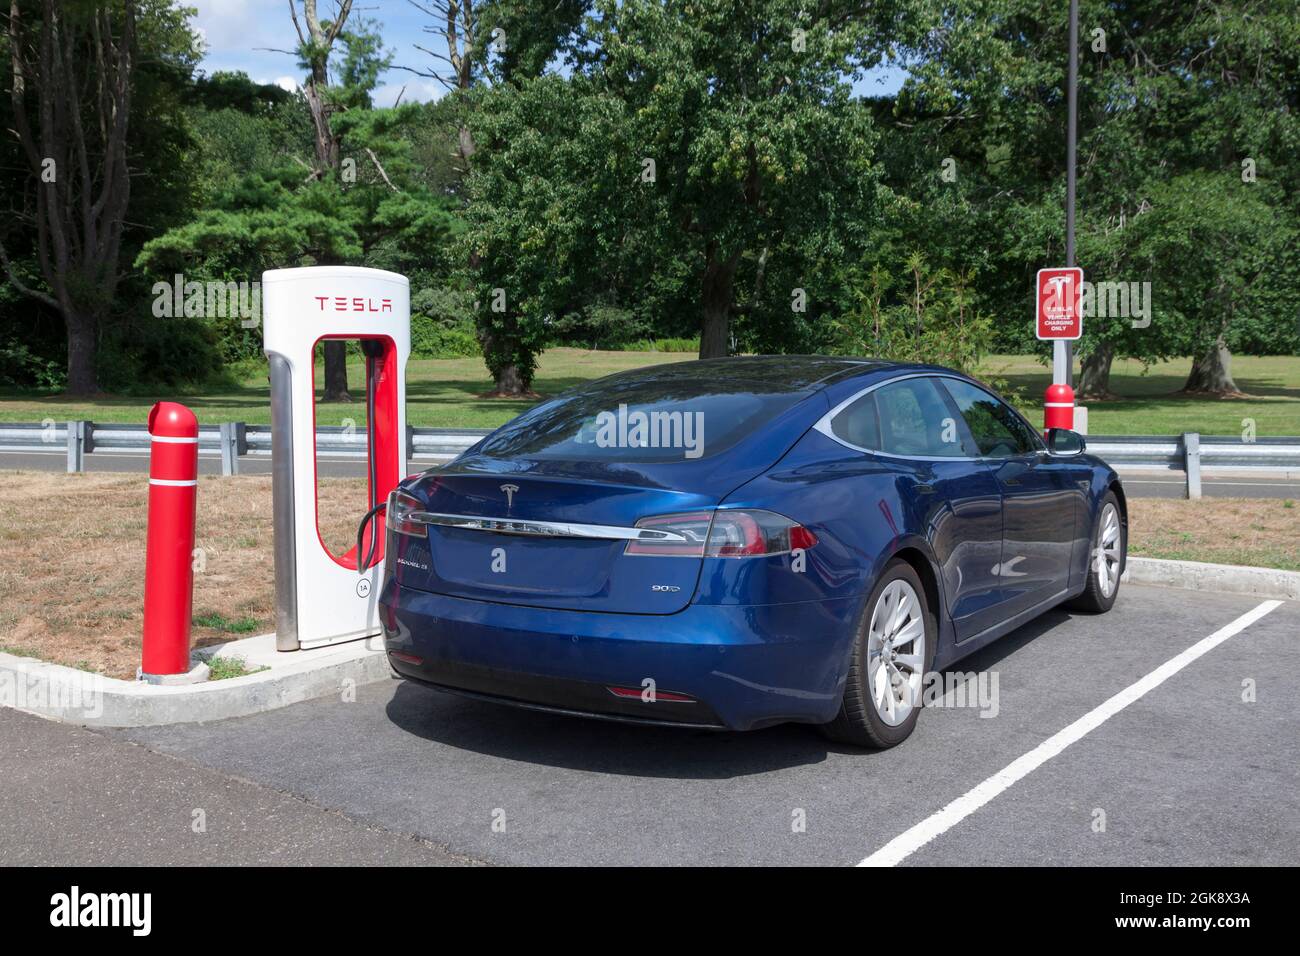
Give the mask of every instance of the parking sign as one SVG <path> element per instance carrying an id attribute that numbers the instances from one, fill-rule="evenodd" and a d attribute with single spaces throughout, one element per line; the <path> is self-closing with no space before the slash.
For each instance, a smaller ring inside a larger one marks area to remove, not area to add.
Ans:
<path id="1" fill-rule="evenodd" d="M 1077 267 L 1065 268 L 1041 268 L 1037 274 L 1036 311 L 1036 333 L 1039 340 L 1077 340 L 1082 336 L 1081 300 L 1083 277 L 1082 269 Z"/>

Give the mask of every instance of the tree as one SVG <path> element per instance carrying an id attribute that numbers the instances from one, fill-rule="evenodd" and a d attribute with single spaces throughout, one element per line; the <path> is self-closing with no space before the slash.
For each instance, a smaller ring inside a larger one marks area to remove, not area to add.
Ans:
<path id="1" fill-rule="evenodd" d="M 341 0 L 333 21 L 320 21 L 316 0 L 301 0 L 306 28 L 305 35 L 298 18 L 296 0 L 289 0 L 290 12 L 299 43 L 297 50 L 301 66 L 308 71 L 303 93 L 312 121 L 314 133 L 315 161 L 311 174 L 318 180 L 333 179 L 340 166 L 339 136 L 331 126 L 332 117 L 347 106 L 330 86 L 329 63 L 334 44 L 341 34 L 351 11 L 352 0 Z M 350 401 L 346 363 L 346 342 L 328 339 L 323 345 L 324 367 L 324 401 Z M 372 87 L 378 72 L 358 71 L 354 65 L 353 76 L 368 76 Z M 331 264 L 340 260 L 324 259 L 320 264 Z"/>
<path id="2" fill-rule="evenodd" d="M 877 172 L 871 160 L 876 138 L 868 108 L 853 99 L 846 76 L 886 47 L 885 13 L 866 3 L 825 3 L 809 13 L 798 0 L 771 0 L 738 8 L 729 3 L 596 2 L 573 36 L 550 40 L 569 57 L 569 76 L 520 77 L 479 90 L 469 122 L 476 151 L 467 181 L 469 272 L 480 302 L 480 336 L 500 392 L 529 387 L 536 352 L 556 322 L 601 304 L 629 309 L 661 332 L 677 322 L 701 332 L 701 358 L 729 354 L 736 319 L 754 339 L 772 339 L 782 324 L 809 329 L 808 311 L 845 298 L 841 262 L 862 255 L 877 206 Z"/>
<path id="3" fill-rule="evenodd" d="M 1176 293 L 1174 273 L 1150 273 L 1151 256 L 1138 254 L 1138 225 L 1177 178 L 1199 172 L 1217 177 L 1219 191 L 1256 192 L 1275 209 L 1273 236 L 1296 217 L 1300 89 L 1300 26 L 1293 3 L 1229 0 L 1180 5 L 1151 0 L 1080 0 L 1078 261 L 1090 281 L 1153 282 L 1154 322 L 1135 327 L 1129 316 L 1090 317 L 1078 347 L 1081 363 L 1078 391 L 1082 396 L 1107 397 L 1110 363 L 1116 355 L 1152 361 L 1191 347 L 1194 327 L 1212 327 L 1223 312 L 1213 298 L 1161 310 Z M 928 34 L 894 112 L 909 132 L 925 141 L 932 165 L 953 156 L 961 173 L 956 188 L 988 214 L 974 232 L 957 224 L 961 242 L 990 250 L 991 269 L 982 271 L 985 303 L 993 312 L 1026 317 L 1005 324 L 1003 347 L 1038 347 L 1029 335 L 1027 298 L 1036 268 L 1062 259 L 1063 229 L 1067 18 L 1063 6 L 1043 0 L 957 0 L 944 5 L 941 29 Z M 1162 215 L 1161 231 L 1215 236 L 1212 205 L 1164 203 L 1185 217 L 1177 226 Z M 1227 289 L 1236 286 L 1230 254 L 1224 248 L 1205 264 Z M 1257 282 L 1276 287 L 1281 279 L 1265 274 Z M 1259 182 L 1242 176 L 1247 160 Z"/>
<path id="4" fill-rule="evenodd" d="M 1266 278 L 1286 259 L 1285 252 L 1297 239 L 1296 227 L 1280 221 L 1276 206 L 1268 201 L 1266 191 L 1237 189 L 1232 174 L 1188 173 L 1152 190 L 1151 210 L 1133 225 L 1134 256 L 1145 261 L 1153 274 L 1178 278 L 1162 284 L 1162 294 L 1156 301 L 1156 320 L 1166 319 L 1167 328 L 1177 332 L 1173 351 L 1194 357 L 1184 391 L 1230 397 L 1242 394 L 1232 376 L 1228 341 L 1234 320 L 1244 314 L 1268 312 Z M 1294 322 L 1294 309 L 1278 312 L 1274 317 L 1279 324 Z"/>
<path id="5" fill-rule="evenodd" d="M 209 207 L 193 221 L 169 230 L 145 245 L 135 265 L 163 277 L 182 270 L 225 279 L 234 276 L 253 278 L 268 269 L 323 262 L 357 261 L 402 270 L 427 269 L 456 227 L 452 201 L 423 186 L 402 132 L 427 109 L 420 104 L 405 104 L 397 109 L 353 109 L 333 119 L 341 155 L 366 157 L 365 165 L 358 165 L 356 181 L 348 184 L 302 175 L 300 168 L 288 164 L 247 173 L 209 199 Z"/>
<path id="6" fill-rule="evenodd" d="M 33 203 L 23 214 L 35 227 L 37 261 L 47 291 L 36 288 L 19 275 L 1 243 L 0 257 L 11 283 L 24 294 L 55 310 L 64 320 L 67 336 L 67 392 L 78 396 L 98 392 L 96 356 L 98 334 L 122 276 L 120 258 L 131 185 L 128 136 L 133 76 L 137 56 L 136 4 L 131 0 L 115 4 L 42 0 L 38 14 L 16 1 L 11 3 L 8 21 L 13 128 L 35 183 Z"/>
<path id="7" fill-rule="evenodd" d="M 565 0 L 543 5 L 496 0 L 408 0 L 435 21 L 424 31 L 440 37 L 446 52 L 415 45 L 434 62 L 425 68 L 400 67 L 439 82 L 450 92 L 456 125 L 456 153 L 460 173 L 467 176 L 477 149 L 472 117 L 484 108 L 482 99 L 474 98 L 480 84 L 494 77 L 502 83 L 507 103 L 521 81 L 538 78 L 590 5 L 590 0 Z M 479 286 L 476 326 L 486 365 L 494 380 L 494 393 L 508 398 L 530 394 L 535 352 L 544 340 L 538 327 L 526 332 L 529 323 L 511 309 L 502 309 L 506 289 L 485 284 L 480 244 L 471 242 L 466 253 L 467 268 L 460 278 L 465 286 Z"/>
<path id="8" fill-rule="evenodd" d="M 688 249 L 697 295 L 702 359 L 729 354 L 732 317 L 754 308 L 768 292 L 763 282 L 785 237 L 798 236 L 805 256 L 842 255 L 860 242 L 871 213 L 875 175 L 870 159 L 875 139 L 868 112 L 853 105 L 845 76 L 900 38 L 890 31 L 905 3 L 883 10 L 874 4 L 825 2 L 814 7 L 796 0 L 774 0 L 737 7 L 733 4 L 599 0 L 584 26 L 583 43 L 574 46 L 577 65 L 604 91 L 627 105 L 630 137 L 641 152 L 640 164 L 626 173 L 634 189 L 642 169 L 653 163 L 653 182 L 643 186 L 644 201 L 674 234 L 664 236 Z M 794 290 L 786 287 L 769 293 L 789 302 Z M 737 287 L 741 274 L 748 275 L 748 288 Z"/>

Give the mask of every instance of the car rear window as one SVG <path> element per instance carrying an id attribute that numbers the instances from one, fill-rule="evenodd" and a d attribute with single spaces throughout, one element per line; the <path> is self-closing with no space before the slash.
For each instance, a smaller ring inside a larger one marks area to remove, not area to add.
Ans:
<path id="1" fill-rule="evenodd" d="M 762 427 L 765 422 L 808 396 L 812 390 L 773 389 L 769 383 L 743 380 L 725 380 L 708 383 L 670 378 L 638 378 L 619 375 L 544 402 L 513 420 L 487 438 L 477 453 L 495 458 L 525 458 L 593 461 L 665 462 L 706 458 L 726 450 Z"/>
<path id="2" fill-rule="evenodd" d="M 847 407 L 831 421 L 831 432 L 842 441 L 859 449 L 880 450 L 880 430 L 874 394 L 868 393 Z"/>

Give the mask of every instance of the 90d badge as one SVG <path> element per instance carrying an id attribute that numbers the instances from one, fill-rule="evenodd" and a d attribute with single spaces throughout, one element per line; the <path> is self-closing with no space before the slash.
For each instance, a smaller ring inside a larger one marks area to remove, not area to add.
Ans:
<path id="1" fill-rule="evenodd" d="M 665 585 L 652 585 L 651 590 L 655 592 L 677 592 L 681 590 L 681 588 L 677 586 Z"/>

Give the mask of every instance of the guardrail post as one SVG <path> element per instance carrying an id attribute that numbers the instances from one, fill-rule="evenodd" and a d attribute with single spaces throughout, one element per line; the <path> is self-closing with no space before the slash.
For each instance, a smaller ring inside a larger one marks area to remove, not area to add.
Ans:
<path id="1" fill-rule="evenodd" d="M 409 467 L 409 463 L 415 458 L 415 427 L 408 423 L 406 426 L 405 444 L 404 449 L 403 470 Z"/>
<path id="2" fill-rule="evenodd" d="M 79 473 L 84 471 L 84 456 L 90 444 L 90 437 L 92 433 L 92 423 L 88 421 L 67 421 L 67 473 Z"/>
<path id="3" fill-rule="evenodd" d="M 219 425 L 222 472 L 223 476 L 239 475 L 239 457 L 247 452 L 246 424 L 242 422 L 224 422 Z"/>
<path id="4" fill-rule="evenodd" d="M 1184 468 L 1186 475 L 1186 496 L 1188 500 L 1202 498 L 1201 477 L 1201 459 L 1199 433 L 1184 433 L 1182 437 L 1184 460 Z"/>

